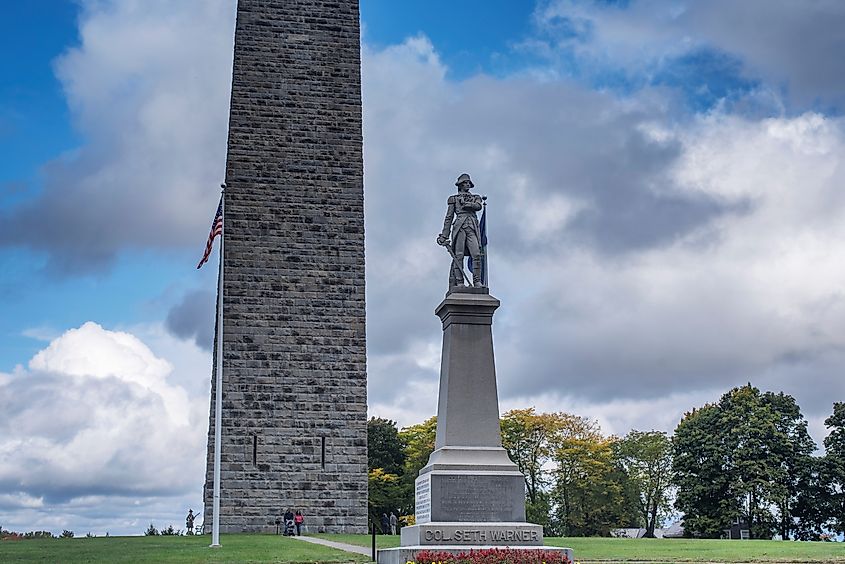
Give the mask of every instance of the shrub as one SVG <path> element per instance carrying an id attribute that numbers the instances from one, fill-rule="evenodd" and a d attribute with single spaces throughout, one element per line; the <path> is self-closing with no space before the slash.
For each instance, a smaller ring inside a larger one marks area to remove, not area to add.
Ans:
<path id="1" fill-rule="evenodd" d="M 181 530 L 174 529 L 173 525 L 169 525 L 166 529 L 162 529 L 160 533 L 161 535 L 166 536 L 181 536 L 182 532 Z"/>
<path id="2" fill-rule="evenodd" d="M 454 555 L 447 552 L 423 550 L 418 553 L 415 558 L 415 564 L 569 564 L 570 562 L 562 552 L 543 550 L 525 550 L 502 548 L 504 549 L 492 548 L 494 549 L 472 550 Z"/>
<path id="3" fill-rule="evenodd" d="M 73 538 L 74 536 L 74 532 L 69 530 L 63 530 L 62 534 L 61 532 L 60 538 Z"/>
<path id="4" fill-rule="evenodd" d="M 51 532 L 47 531 L 31 531 L 22 535 L 22 538 L 28 539 L 43 538 L 54 538 Z M 17 533 L 11 533 L 14 534 L 19 534 Z M 8 531 L 5 532 L 8 533 Z"/>
<path id="5" fill-rule="evenodd" d="M 150 523 L 149 527 L 148 528 L 144 533 L 145 536 L 158 536 L 159 532 L 155 527 L 153 523 Z"/>

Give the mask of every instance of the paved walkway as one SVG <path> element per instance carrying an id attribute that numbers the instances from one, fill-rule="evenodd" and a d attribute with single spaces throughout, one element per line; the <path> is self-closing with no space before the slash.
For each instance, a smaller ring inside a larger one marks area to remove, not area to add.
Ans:
<path id="1" fill-rule="evenodd" d="M 295 536 L 296 539 L 303 541 L 321 545 L 349 552 L 355 553 L 371 557 L 372 553 L 370 547 L 366 547 L 333 541 L 320 538 L 305 536 Z"/>

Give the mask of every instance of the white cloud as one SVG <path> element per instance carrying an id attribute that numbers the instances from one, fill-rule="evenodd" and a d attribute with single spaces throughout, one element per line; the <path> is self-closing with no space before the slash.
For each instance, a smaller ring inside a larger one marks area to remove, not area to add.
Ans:
<path id="1" fill-rule="evenodd" d="M 145 523 L 168 518 L 175 524 L 191 502 L 197 507 L 204 473 L 209 384 L 208 373 L 203 370 L 203 385 L 195 386 L 193 395 L 179 383 L 171 363 L 157 356 L 149 347 L 131 333 L 106 330 L 92 321 L 62 334 L 31 359 L 28 369 L 20 369 L 0 380 L 0 405 L 5 416 L 0 423 L 0 483 L 5 494 L 0 500 L 5 513 L 4 528 L 91 529 L 101 532 L 140 534 L 144 529 L 128 525 L 133 520 Z M 181 366 L 189 359 L 208 356 L 191 345 L 172 342 L 168 345 Z M 159 346 L 168 341 L 162 327 L 146 329 Z"/>

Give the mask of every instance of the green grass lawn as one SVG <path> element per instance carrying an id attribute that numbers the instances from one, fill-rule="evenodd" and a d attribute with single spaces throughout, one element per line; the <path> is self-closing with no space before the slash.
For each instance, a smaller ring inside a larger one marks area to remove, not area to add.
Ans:
<path id="1" fill-rule="evenodd" d="M 209 549 L 211 535 L 189 536 L 123 537 L 108 537 L 61 539 L 38 539 L 15 541 L 0 541 L 0 562 L 39 562 L 62 563 L 90 562 L 105 563 L 197 563 L 252 562 L 302 563 L 329 562 L 368 562 L 366 557 L 332 549 L 277 535 L 222 534 L 220 538 L 221 548 Z"/>
<path id="2" fill-rule="evenodd" d="M 367 562 L 366 557 L 275 535 L 221 534 L 222 549 L 209 549 L 210 535 L 178 537 L 110 537 L 63 539 L 46 539 L 0 542 L 0 562 L 59 562 L 64 563 L 87 562 L 152 562 L 173 563 L 276 562 L 282 563 Z M 715 540 L 572 538 L 546 538 L 546 545 L 571 547 L 578 562 L 713 562 L 736 563 L 763 562 L 819 563 L 845 563 L 845 543 L 816 543 L 768 541 L 725 541 Z M 368 547 L 372 538 L 367 535 L 322 535 L 313 536 Z M 399 536 L 377 536 L 377 547 L 384 548 L 399 546 Z"/>
<path id="3" fill-rule="evenodd" d="M 599 561 L 635 561 L 682 562 L 790 562 L 794 563 L 845 562 L 845 543 L 835 543 L 780 541 L 739 541 L 700 539 L 633 539 L 571 538 L 547 538 L 545 544 L 553 546 L 567 546 L 574 550 L 576 560 Z"/>
<path id="4" fill-rule="evenodd" d="M 777 541 L 744 541 L 677 539 L 615 539 L 605 538 L 554 537 L 545 539 L 545 545 L 573 548 L 576 561 L 634 562 L 638 561 L 661 562 L 720 562 L 735 563 L 742 562 L 845 563 L 845 543 L 836 543 Z M 331 540 L 370 547 L 371 537 L 366 535 L 313 535 Z M 399 536 L 376 536 L 379 549 L 399 546 Z"/>

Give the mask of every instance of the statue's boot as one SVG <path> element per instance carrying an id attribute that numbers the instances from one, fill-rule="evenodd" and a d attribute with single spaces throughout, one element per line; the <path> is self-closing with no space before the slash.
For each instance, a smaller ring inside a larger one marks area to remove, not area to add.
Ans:
<path id="1" fill-rule="evenodd" d="M 481 276 L 482 262 L 480 257 L 473 259 L 473 286 L 477 288 L 483 287 L 481 280 Z"/>

